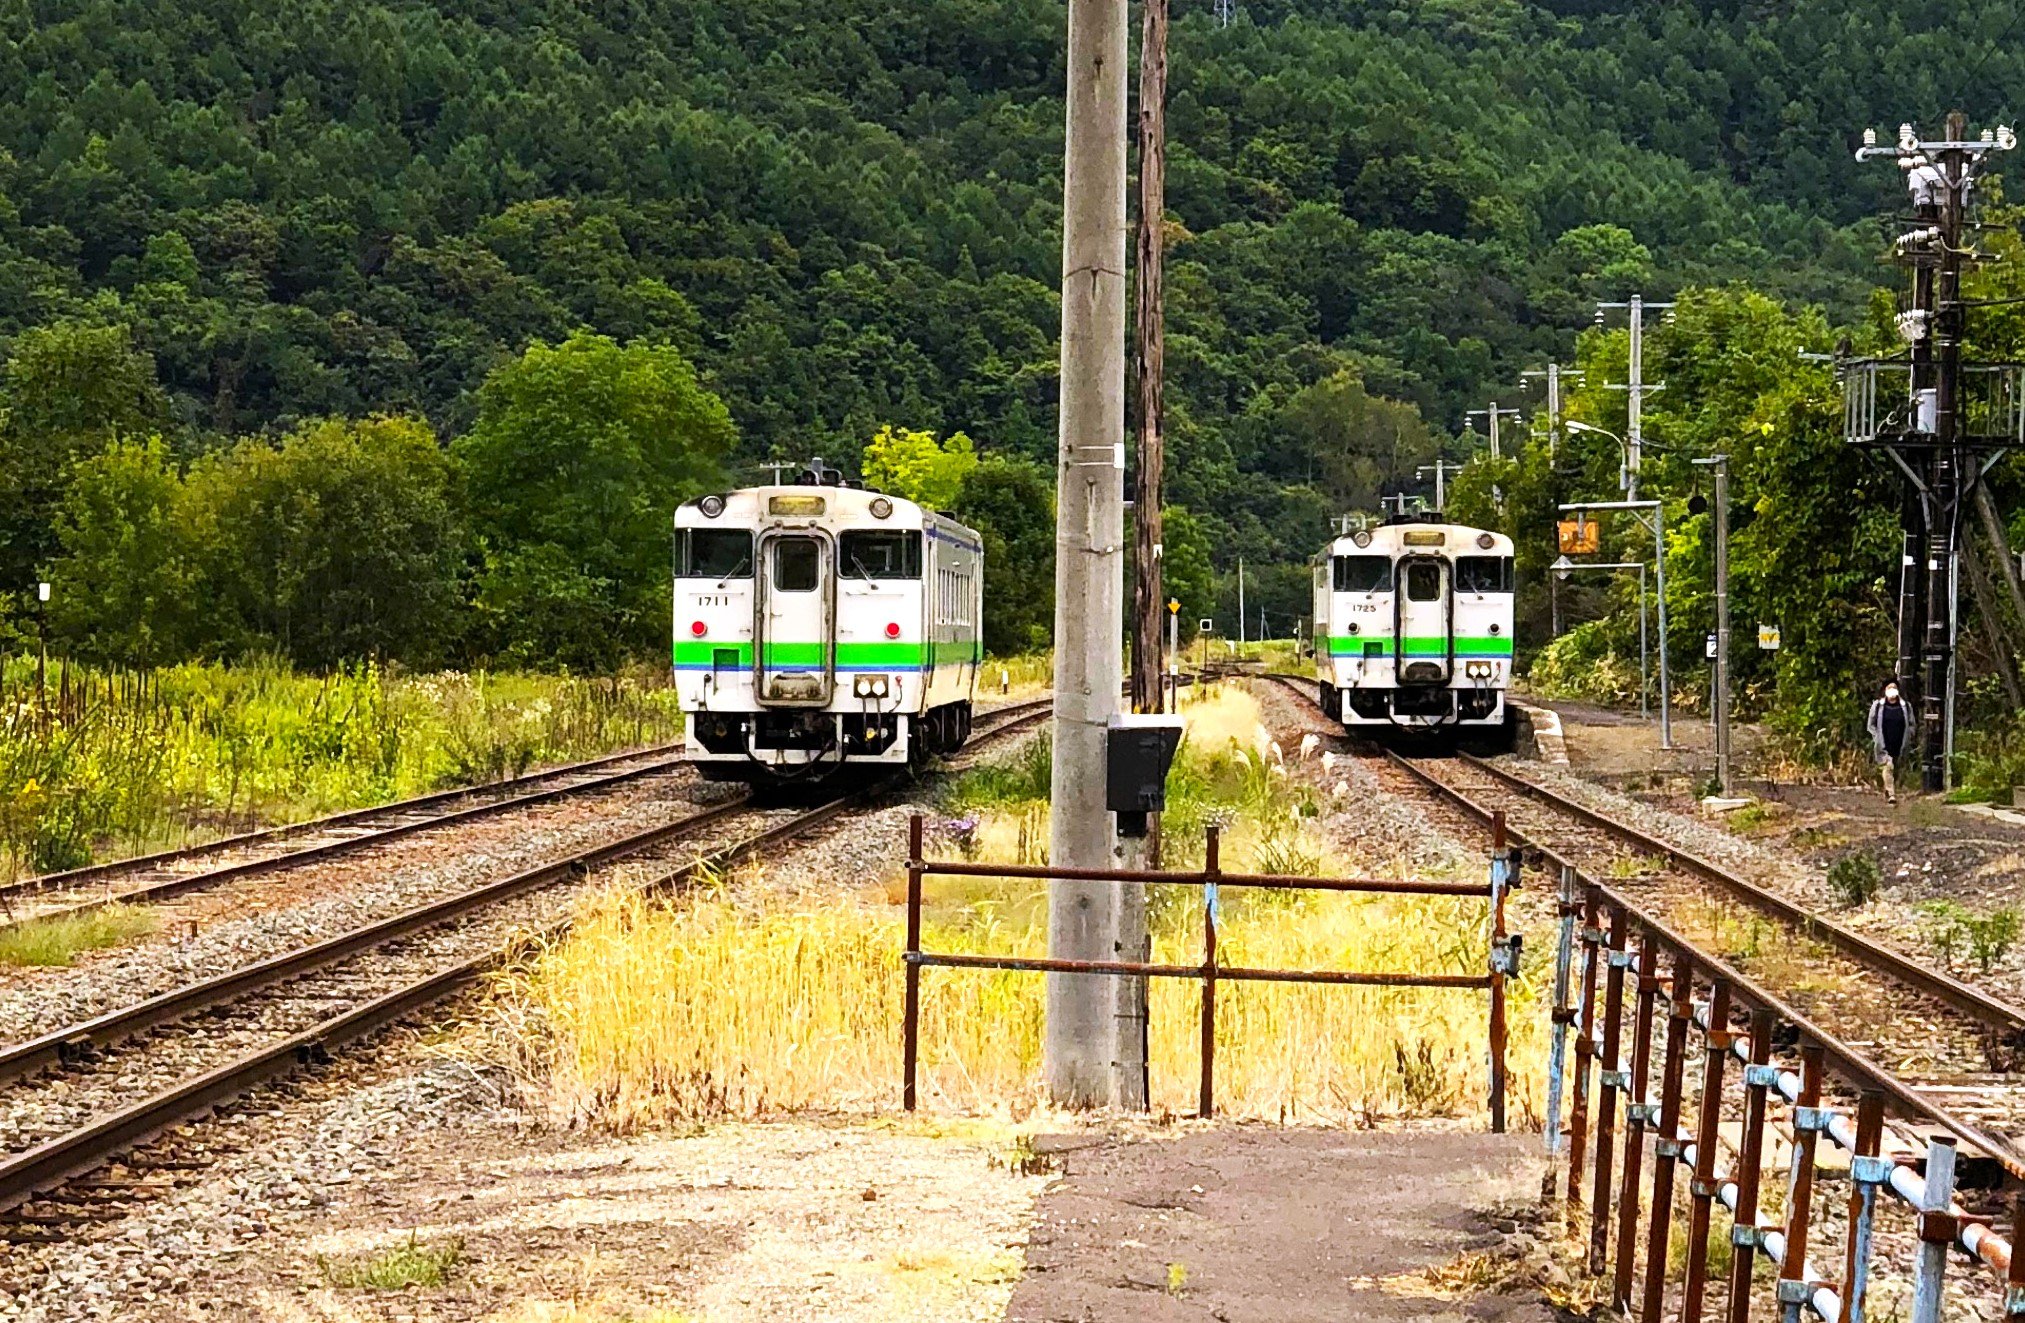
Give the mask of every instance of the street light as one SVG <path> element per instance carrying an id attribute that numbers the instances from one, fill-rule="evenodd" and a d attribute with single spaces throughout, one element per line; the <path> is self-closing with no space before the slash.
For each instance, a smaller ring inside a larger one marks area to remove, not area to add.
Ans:
<path id="1" fill-rule="evenodd" d="M 1615 433 L 1603 428 L 1577 420 L 1569 419 L 1565 424 L 1570 431 L 1580 433 L 1591 433 L 1607 437 L 1616 442 L 1620 450 L 1620 474 L 1619 485 L 1621 491 L 1627 489 L 1629 468 L 1629 447 L 1623 438 Z"/>

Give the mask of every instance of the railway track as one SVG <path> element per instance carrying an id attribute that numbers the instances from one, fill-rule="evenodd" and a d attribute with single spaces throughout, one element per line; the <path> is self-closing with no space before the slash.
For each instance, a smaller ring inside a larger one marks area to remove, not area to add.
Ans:
<path id="1" fill-rule="evenodd" d="M 0 1051 L 0 1240 L 29 1243 L 69 1240 L 93 1224 L 117 1219 L 175 1184 L 178 1173 L 204 1164 L 190 1153 L 186 1126 L 248 1091 L 315 1064 L 473 983 L 503 960 L 517 938 L 561 933 L 574 899 L 596 884 L 675 889 L 705 870 L 719 870 L 807 835 L 897 783 L 895 777 L 803 808 L 765 808 L 744 796 L 512 876 L 501 878 L 296 950 L 180 988 Z M 1049 699 L 982 713 L 971 748 L 1029 729 L 1049 717 Z M 110 1177 L 95 1174 L 122 1155 L 132 1155 Z"/>
<path id="2" fill-rule="evenodd" d="M 1883 1091 L 1899 1116 L 1936 1125 L 1979 1149 L 2021 1181 L 2025 1176 L 2025 1011 L 1835 923 L 1724 867 L 1473 755 L 1413 756 L 1382 748 L 1369 765 L 1382 782 L 1411 793 L 1430 794 L 1480 828 L 1501 816 L 1515 840 L 1539 850 L 1552 865 L 1568 867 L 1651 930 L 1733 978 L 1747 1001 L 1775 1008 L 1780 1018 L 1823 1046 L 1830 1064 L 1851 1086 Z M 1290 677 L 1268 676 L 1278 685 L 1320 712 L 1310 686 Z"/>
<path id="3" fill-rule="evenodd" d="M 341 856 L 413 835 L 608 789 L 636 780 L 680 770 L 679 745 L 670 744 L 598 758 L 479 786 L 451 790 L 172 850 L 110 861 L 0 885 L 0 931 L 64 915 L 82 915 L 112 904 L 153 904 L 217 886 Z"/>

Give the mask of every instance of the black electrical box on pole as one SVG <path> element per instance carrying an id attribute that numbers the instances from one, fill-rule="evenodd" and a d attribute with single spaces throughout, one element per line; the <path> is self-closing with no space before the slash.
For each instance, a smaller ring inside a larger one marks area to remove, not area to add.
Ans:
<path id="1" fill-rule="evenodd" d="M 1904 174 L 1913 208 L 1899 218 L 1893 256 L 1910 271 L 1909 289 L 1896 323 L 1907 350 L 1889 357 L 1836 359 L 1844 387 L 1845 433 L 1850 442 L 1883 450 L 1907 480 L 1897 635 L 1897 679 L 1919 704 L 1923 790 L 1944 790 L 1953 742 L 1956 633 L 1962 515 L 1988 465 L 2005 450 L 2025 444 L 2025 409 L 2019 364 L 1963 362 L 1967 305 L 1961 291 L 1965 264 L 1987 259 L 1972 246 L 1970 210 L 1976 174 L 1991 153 L 2011 150 L 2017 142 L 2008 125 L 1968 140 L 1964 115 L 1953 111 L 1939 140 L 1922 140 L 1911 124 L 1901 124 L 1896 145 L 1879 145 L 1875 132 L 1867 129 L 1857 159 L 1892 156 Z"/>

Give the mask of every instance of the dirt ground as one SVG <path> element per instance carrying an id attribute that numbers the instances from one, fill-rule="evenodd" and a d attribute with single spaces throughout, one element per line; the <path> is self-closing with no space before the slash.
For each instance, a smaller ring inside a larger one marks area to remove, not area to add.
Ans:
<path id="1" fill-rule="evenodd" d="M 1499 1229 L 1480 1211 L 1496 1201 L 1538 1195 L 1540 1166 L 1538 1135 L 1495 1136 L 1449 1130 L 1348 1131 L 1225 1126 L 1165 1139 L 1076 1134 L 1041 1137 L 1035 1148 L 1062 1167 L 1061 1179 L 1045 1194 L 1028 1245 L 1025 1270 L 1006 1315 L 1008 1323 L 1207 1323 L 1340 1323 L 1344 1320 L 1546 1320 L 1554 1316 L 1534 1290 L 1443 1292 L 1438 1271 L 1462 1256 L 1500 1242 Z"/>

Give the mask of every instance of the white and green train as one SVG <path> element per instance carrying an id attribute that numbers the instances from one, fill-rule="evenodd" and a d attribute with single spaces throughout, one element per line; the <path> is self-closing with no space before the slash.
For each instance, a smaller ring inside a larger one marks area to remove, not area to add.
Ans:
<path id="1" fill-rule="evenodd" d="M 959 748 L 969 737 L 981 652 L 983 558 L 980 534 L 952 518 L 907 500 L 844 484 L 840 474 L 817 461 L 796 483 L 743 489 L 690 502 L 677 510 L 673 662 L 686 723 L 685 754 L 709 779 L 766 782 L 826 776 L 849 767 L 898 766 Z"/>
<path id="2" fill-rule="evenodd" d="M 1497 744 L 1509 741 L 1513 727 L 1505 699 L 1513 660 L 1514 573 L 1512 540 L 1500 534 L 1438 521 L 1438 517 L 1409 515 L 1335 539 L 1313 562 L 1314 651 L 1321 701 L 1330 716 L 1351 728 L 1392 728 L 1431 733 L 1475 734 Z"/>

